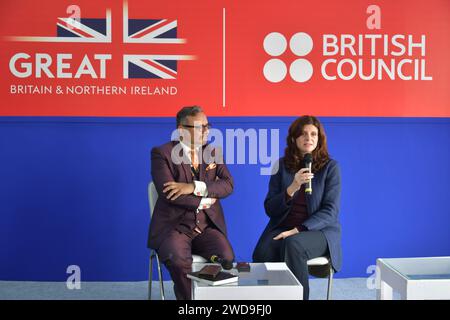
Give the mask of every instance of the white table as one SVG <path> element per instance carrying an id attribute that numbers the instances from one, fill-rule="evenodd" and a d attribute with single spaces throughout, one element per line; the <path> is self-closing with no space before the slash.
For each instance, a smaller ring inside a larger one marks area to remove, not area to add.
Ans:
<path id="1" fill-rule="evenodd" d="M 393 297 L 393 291 L 400 292 L 401 299 L 408 300 L 441 299 L 450 299 L 450 257 L 429 257 L 425 258 L 404 258 L 382 259 L 377 259 L 377 267 L 378 271 L 377 280 L 377 299 L 386 300 L 391 300 Z"/>
<path id="2" fill-rule="evenodd" d="M 285 263 L 250 263 L 250 272 L 238 272 L 235 268 L 227 272 L 240 275 L 238 282 L 217 286 L 212 286 L 192 280 L 192 299 L 195 300 L 303 300 L 303 287 L 288 268 Z M 197 271 L 207 264 L 203 263 L 194 263 L 192 267 L 192 271 Z"/>

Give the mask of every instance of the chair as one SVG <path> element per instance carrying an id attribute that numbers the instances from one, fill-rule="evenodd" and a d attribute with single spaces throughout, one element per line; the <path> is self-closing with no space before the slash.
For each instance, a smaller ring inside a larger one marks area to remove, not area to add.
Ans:
<path id="1" fill-rule="evenodd" d="M 309 273 L 313 275 L 314 276 L 323 278 L 324 277 L 328 276 L 327 300 L 331 300 L 332 286 L 333 277 L 334 271 L 332 266 L 331 259 L 328 257 L 323 256 L 308 260 L 307 263 L 309 269 Z M 321 267 L 319 266 L 327 267 L 326 270 L 325 269 L 319 270 L 319 272 L 316 271 L 318 270 L 314 270 L 314 267 Z"/>
<path id="2" fill-rule="evenodd" d="M 153 267 L 153 259 L 156 259 L 159 281 L 161 297 L 162 300 L 165 300 L 164 286 L 159 257 L 155 249 L 151 249 L 150 254 L 149 278 L 148 293 L 148 299 L 151 300 L 152 279 Z M 152 218 L 153 212 L 158 196 L 157 191 L 153 182 L 150 182 L 148 186 L 148 194 L 150 213 L 150 219 Z M 196 255 L 192 255 L 193 263 L 202 263 L 207 261 L 203 257 Z"/>

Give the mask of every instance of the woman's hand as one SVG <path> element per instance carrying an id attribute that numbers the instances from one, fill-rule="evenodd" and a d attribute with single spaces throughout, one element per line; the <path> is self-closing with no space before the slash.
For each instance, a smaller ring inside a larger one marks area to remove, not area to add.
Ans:
<path id="1" fill-rule="evenodd" d="M 302 168 L 295 174 L 294 179 L 290 186 L 287 188 L 287 192 L 290 197 L 300 188 L 302 184 L 308 183 L 310 179 L 313 179 L 314 175 L 313 173 L 310 173 L 308 168 Z"/>
<path id="2" fill-rule="evenodd" d="M 195 184 L 193 183 L 187 183 L 175 182 L 171 181 L 171 182 L 164 183 L 164 187 L 163 192 L 165 193 L 169 191 L 170 191 L 166 197 L 170 200 L 174 200 L 178 198 L 179 196 L 184 195 L 192 194 L 194 192 L 195 188 Z"/>
<path id="3" fill-rule="evenodd" d="M 280 234 L 273 238 L 273 240 L 275 240 L 284 239 L 288 237 L 296 234 L 300 232 L 298 230 L 297 228 L 293 228 L 293 229 L 286 231 L 280 233 Z"/>

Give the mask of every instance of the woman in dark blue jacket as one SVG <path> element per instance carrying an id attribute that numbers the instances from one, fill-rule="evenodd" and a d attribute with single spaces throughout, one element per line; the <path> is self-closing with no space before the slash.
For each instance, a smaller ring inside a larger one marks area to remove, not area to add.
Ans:
<path id="1" fill-rule="evenodd" d="M 341 268 L 342 261 L 341 240 L 341 228 L 338 218 L 340 202 L 341 182 L 339 164 L 329 156 L 324 128 L 317 118 L 310 116 L 302 116 L 293 122 L 289 129 L 285 154 L 276 164 L 269 183 L 269 190 L 264 203 L 266 213 L 270 219 L 253 253 L 253 261 L 258 262 L 285 262 L 304 288 L 304 299 L 309 299 L 309 292 L 307 260 L 326 255 L 330 256 L 333 268 L 337 273 Z M 304 156 L 308 153 L 312 154 L 312 173 L 304 166 Z M 312 194 L 305 193 L 305 187 L 311 178 Z"/>

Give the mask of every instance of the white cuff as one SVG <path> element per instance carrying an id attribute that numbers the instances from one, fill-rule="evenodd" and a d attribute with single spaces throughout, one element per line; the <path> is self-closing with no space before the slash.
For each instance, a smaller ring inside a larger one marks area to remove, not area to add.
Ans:
<path id="1" fill-rule="evenodd" d="M 206 184 L 202 181 L 194 181 L 195 187 L 193 194 L 196 196 L 206 197 L 208 194 L 208 192 Z"/>
<path id="2" fill-rule="evenodd" d="M 207 209 L 209 209 L 211 207 L 212 203 L 212 198 L 202 198 L 198 208 L 198 210 Z"/>

